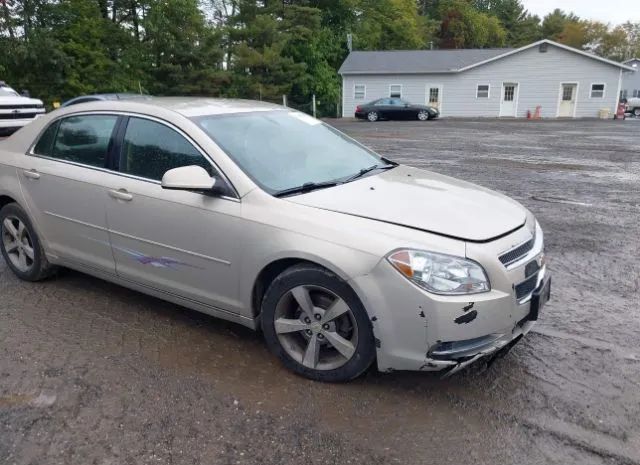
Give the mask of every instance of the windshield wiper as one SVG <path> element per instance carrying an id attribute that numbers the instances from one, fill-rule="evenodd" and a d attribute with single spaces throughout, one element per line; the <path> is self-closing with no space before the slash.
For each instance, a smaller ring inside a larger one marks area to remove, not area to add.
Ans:
<path id="1" fill-rule="evenodd" d="M 361 169 L 358 173 L 346 179 L 344 182 L 350 182 L 362 177 L 370 172 L 378 169 L 382 169 L 384 170 L 394 168 L 398 164 L 390 163 L 386 165 L 380 165 L 376 164 L 369 167 Z"/>
<path id="2" fill-rule="evenodd" d="M 324 188 L 333 187 L 342 184 L 336 181 L 328 181 L 326 182 L 308 182 L 298 186 L 278 191 L 273 194 L 276 197 L 282 197 L 295 194 L 311 192 L 311 191 Z"/>

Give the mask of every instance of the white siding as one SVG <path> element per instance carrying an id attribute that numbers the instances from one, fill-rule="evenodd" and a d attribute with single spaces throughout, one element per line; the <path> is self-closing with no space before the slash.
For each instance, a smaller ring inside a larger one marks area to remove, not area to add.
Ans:
<path id="1" fill-rule="evenodd" d="M 561 82 L 577 82 L 578 86 L 576 117 L 597 117 L 599 109 L 608 108 L 613 112 L 616 108 L 621 74 L 620 68 L 550 45 L 546 53 L 542 53 L 535 47 L 461 73 L 417 75 L 344 75 L 343 116 L 353 117 L 356 105 L 363 102 L 353 102 L 353 84 L 365 84 L 367 88 L 367 101 L 388 96 L 390 84 L 403 84 L 403 99 L 418 104 L 425 104 L 427 98 L 426 85 L 443 85 L 441 113 L 445 117 L 498 117 L 503 82 L 514 82 L 519 84 L 517 111 L 517 117 L 525 117 L 528 109 L 533 113 L 537 105 L 541 106 L 541 117 L 552 118 L 557 117 Z M 605 99 L 590 99 L 591 83 L 605 83 Z M 477 84 L 490 84 L 490 99 L 476 99 Z"/>
<path id="2" fill-rule="evenodd" d="M 622 89 L 627 90 L 627 98 L 633 98 L 633 90 L 640 90 L 640 60 L 635 60 L 627 64 L 631 66 L 635 63 L 637 66 L 637 71 L 633 72 L 625 72 L 623 75 Z"/>

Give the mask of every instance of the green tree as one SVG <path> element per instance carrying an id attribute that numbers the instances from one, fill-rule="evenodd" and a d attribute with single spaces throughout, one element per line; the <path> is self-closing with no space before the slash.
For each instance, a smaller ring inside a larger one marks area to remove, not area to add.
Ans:
<path id="1" fill-rule="evenodd" d="M 540 17 L 529 14 L 522 4 L 520 0 L 475 0 L 474 4 L 479 11 L 489 15 L 494 16 L 499 20 L 506 32 L 506 44 L 510 46 L 517 47 L 531 43 L 542 38 L 542 34 L 540 22 Z"/>
<path id="2" fill-rule="evenodd" d="M 560 9 L 556 9 L 544 17 L 542 24 L 542 34 L 544 38 L 555 40 L 559 38 L 568 23 L 575 22 L 579 22 L 579 18 L 572 13 L 567 13 Z"/>
<path id="3" fill-rule="evenodd" d="M 441 20 L 440 37 L 440 47 L 445 48 L 473 48 L 496 47 L 504 46 L 507 37 L 507 33 L 497 18 L 479 11 L 470 3 L 464 0 L 442 0 L 439 4 L 439 9 L 438 13 Z"/>
<path id="4" fill-rule="evenodd" d="M 419 15 L 417 5 L 414 0 L 361 0 L 356 7 L 356 13 L 357 21 L 354 28 L 354 47 L 359 50 L 390 50 L 423 48 L 432 38 L 428 33 L 427 22 Z"/>
<path id="5" fill-rule="evenodd" d="M 151 93 L 162 95 L 196 95 L 213 96 L 222 94 L 224 85 L 228 84 L 228 79 L 222 68 L 223 51 L 219 45 L 220 37 L 217 30 L 208 26 L 196 0 L 154 0 L 149 6 L 147 14 L 141 22 L 141 26 L 144 30 L 141 52 L 140 56 L 144 62 L 145 86 Z M 130 59 L 135 59 L 137 54 L 133 53 Z"/>

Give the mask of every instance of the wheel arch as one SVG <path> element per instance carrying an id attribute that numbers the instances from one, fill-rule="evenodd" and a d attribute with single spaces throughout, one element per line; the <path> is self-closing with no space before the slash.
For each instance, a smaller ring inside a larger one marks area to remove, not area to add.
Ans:
<path id="1" fill-rule="evenodd" d="M 306 264 L 313 265 L 326 270 L 334 274 L 345 281 L 349 280 L 348 276 L 341 270 L 340 270 L 318 257 L 311 257 L 292 256 L 288 257 L 282 257 L 274 259 L 265 265 L 256 276 L 253 282 L 251 293 L 251 308 L 253 317 L 256 318 L 260 316 L 260 307 L 265 293 L 271 283 L 283 272 L 290 267 L 301 264 Z"/>
<path id="2" fill-rule="evenodd" d="M 5 206 L 11 203 L 15 203 L 20 204 L 15 199 L 7 195 L 0 194 L 0 209 L 1 209 Z"/>

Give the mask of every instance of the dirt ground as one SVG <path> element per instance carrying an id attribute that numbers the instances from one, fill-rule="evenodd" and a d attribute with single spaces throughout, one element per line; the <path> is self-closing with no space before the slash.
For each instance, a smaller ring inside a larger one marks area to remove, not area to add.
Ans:
<path id="1" fill-rule="evenodd" d="M 554 280 L 553 299 L 545 308 L 538 325 L 509 355 L 488 368 L 476 366 L 444 381 L 429 373 L 371 373 L 345 385 L 317 384 L 287 373 L 267 351 L 260 337 L 247 330 L 71 271 L 41 284 L 19 282 L 0 259 L 0 464 L 360 464 L 640 464 L 640 121 L 499 121 L 361 122 L 338 120 L 331 123 L 395 161 L 462 178 L 505 193 L 519 200 L 536 214 L 546 233 L 547 251 Z"/>

